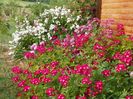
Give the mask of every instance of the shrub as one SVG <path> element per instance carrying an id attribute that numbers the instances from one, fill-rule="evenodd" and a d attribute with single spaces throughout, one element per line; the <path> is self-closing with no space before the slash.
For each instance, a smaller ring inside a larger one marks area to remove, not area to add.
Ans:
<path id="1" fill-rule="evenodd" d="M 128 38 L 124 32 L 124 27 L 121 23 L 117 25 L 117 32 L 113 31 L 110 27 L 111 21 L 102 21 L 100 25 L 100 20 L 94 19 L 90 21 L 85 25 L 81 26 L 77 29 L 75 31 L 73 35 L 68 35 L 62 40 L 57 38 L 48 42 L 47 41 L 43 41 L 38 44 L 34 44 L 29 48 L 32 50 L 24 52 L 25 63 L 23 68 L 19 66 L 16 66 L 11 69 L 14 74 L 12 78 L 13 82 L 18 86 L 19 90 L 19 94 L 21 94 L 21 98 L 44 99 L 53 98 L 62 99 L 108 99 L 106 98 L 115 99 L 121 99 L 125 98 L 128 99 L 132 99 L 133 95 L 133 74 L 132 76 L 133 68 L 133 48 L 132 37 Z"/>
<path id="2" fill-rule="evenodd" d="M 11 42 L 11 49 L 15 49 L 14 55 L 16 56 L 16 52 L 17 54 L 19 49 L 20 50 L 23 49 L 28 50 L 28 46 L 32 45 L 30 44 L 33 43 L 37 43 L 43 40 L 50 40 L 56 37 L 57 35 L 60 38 L 64 38 L 66 34 L 71 34 L 73 30 L 79 26 L 82 22 L 80 15 L 76 16 L 75 15 L 74 13 L 71 13 L 70 9 L 68 9 L 60 7 L 55 7 L 54 9 L 44 10 L 44 13 L 41 13 L 39 18 L 38 18 L 33 22 L 29 22 L 29 21 L 26 17 L 25 19 L 23 23 L 24 24 L 20 24 L 16 27 L 18 28 L 14 34 L 13 32 L 13 40 Z M 18 23 L 20 23 L 19 20 Z M 29 37 L 30 35 L 30 39 Z"/>

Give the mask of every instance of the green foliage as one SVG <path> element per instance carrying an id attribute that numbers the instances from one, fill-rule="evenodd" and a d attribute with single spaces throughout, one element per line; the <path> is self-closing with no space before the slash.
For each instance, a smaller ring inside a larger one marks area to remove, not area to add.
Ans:
<path id="1" fill-rule="evenodd" d="M 43 12 L 44 10 L 49 8 L 49 6 L 44 4 L 45 3 L 38 3 L 34 4 L 30 6 L 29 6 L 31 10 L 34 15 L 39 16 L 39 14 Z"/>

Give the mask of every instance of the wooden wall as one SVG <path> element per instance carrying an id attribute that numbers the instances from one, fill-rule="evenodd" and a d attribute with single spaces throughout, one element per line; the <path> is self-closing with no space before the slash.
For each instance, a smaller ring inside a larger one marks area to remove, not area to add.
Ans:
<path id="1" fill-rule="evenodd" d="M 125 32 L 128 34 L 132 34 L 133 36 L 133 0 L 97 0 L 101 3 L 98 3 L 102 6 L 98 8 L 100 9 L 101 8 L 100 14 L 100 18 L 103 19 L 105 19 L 112 18 L 116 20 L 116 23 L 123 23 L 125 26 Z"/>

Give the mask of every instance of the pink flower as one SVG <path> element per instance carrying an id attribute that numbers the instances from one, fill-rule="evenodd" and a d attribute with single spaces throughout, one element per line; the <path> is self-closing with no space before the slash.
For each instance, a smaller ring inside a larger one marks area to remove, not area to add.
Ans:
<path id="1" fill-rule="evenodd" d="M 113 55 L 113 59 L 120 59 L 121 55 L 120 52 L 116 52 L 114 56 Z"/>
<path id="2" fill-rule="evenodd" d="M 55 89 L 53 88 L 49 88 L 47 89 L 46 89 L 45 93 L 49 96 L 54 96 L 55 94 L 54 93 Z"/>
<path id="3" fill-rule="evenodd" d="M 12 72 L 16 74 L 20 74 L 22 71 L 22 70 L 19 66 L 15 66 L 12 68 Z"/>
<path id="4" fill-rule="evenodd" d="M 98 52 L 98 55 L 101 59 L 105 54 L 105 52 Z"/>
<path id="5" fill-rule="evenodd" d="M 44 84 L 48 83 L 52 81 L 51 78 L 43 78 L 43 80 Z"/>
<path id="6" fill-rule="evenodd" d="M 82 47 L 89 39 L 90 38 L 90 34 L 81 34 L 79 35 L 75 34 L 75 45 L 78 49 L 78 47 Z"/>
<path id="7" fill-rule="evenodd" d="M 18 84 L 18 87 L 23 87 L 25 84 L 25 80 L 22 80 L 24 81 L 20 81 Z"/>
<path id="8" fill-rule="evenodd" d="M 26 92 L 30 89 L 30 86 L 24 86 L 23 91 Z"/>
<path id="9" fill-rule="evenodd" d="M 57 96 L 57 99 L 66 99 L 65 96 L 66 95 L 60 94 Z"/>
<path id="10" fill-rule="evenodd" d="M 46 52 L 46 48 L 44 46 L 40 45 L 38 45 L 36 49 L 36 51 L 40 53 L 41 54 L 45 53 Z"/>
<path id="11" fill-rule="evenodd" d="M 55 45 L 59 45 L 60 47 L 61 43 L 61 42 L 58 38 L 54 40 L 53 44 Z"/>
<path id="12" fill-rule="evenodd" d="M 46 42 L 42 41 L 39 43 L 40 46 L 45 47 L 46 46 Z"/>
<path id="13" fill-rule="evenodd" d="M 124 30 L 124 25 L 119 23 L 118 25 L 117 23 L 117 29 L 120 30 Z"/>
<path id="14" fill-rule="evenodd" d="M 133 96 L 126 96 L 125 99 L 133 99 Z"/>
<path id="15" fill-rule="evenodd" d="M 54 69 L 55 67 L 56 69 L 56 66 L 60 64 L 58 63 L 60 62 L 55 61 L 51 62 L 50 66 Z"/>
<path id="16" fill-rule="evenodd" d="M 106 70 L 102 71 L 102 74 L 106 77 L 110 76 L 111 75 L 111 71 L 109 70 Z"/>
<path id="17" fill-rule="evenodd" d="M 77 65 L 76 67 L 76 71 L 75 69 L 76 74 L 78 74 L 90 77 L 91 75 L 92 69 L 86 64 L 82 64 L 84 65 Z"/>
<path id="18" fill-rule="evenodd" d="M 31 73 L 27 75 L 27 78 L 30 79 L 32 78 L 32 74 Z"/>
<path id="19" fill-rule="evenodd" d="M 126 63 L 124 64 L 129 65 L 131 62 L 133 58 L 132 59 L 132 54 L 131 50 L 127 50 L 127 52 L 126 50 L 120 58 L 120 61 Z"/>
<path id="20" fill-rule="evenodd" d="M 17 77 L 13 77 L 12 80 L 14 82 L 18 82 L 20 78 L 18 77 L 20 76 L 15 76 Z"/>
<path id="21" fill-rule="evenodd" d="M 25 52 L 24 54 L 24 58 L 27 59 L 31 59 L 35 58 L 35 54 L 34 51 L 28 51 L 30 52 Z"/>
<path id="22" fill-rule="evenodd" d="M 84 77 L 82 80 L 82 84 L 91 84 L 92 83 L 89 79 L 88 77 Z"/>
<path id="23" fill-rule="evenodd" d="M 96 43 L 93 48 L 95 52 L 96 51 L 97 52 L 99 50 L 105 50 L 105 48 L 99 44 L 97 43 Z"/>
<path id="24" fill-rule="evenodd" d="M 65 87 L 68 85 L 69 80 L 69 76 L 65 75 L 61 76 L 58 78 L 58 79 L 61 85 Z"/>
<path id="25" fill-rule="evenodd" d="M 34 73 L 34 75 L 38 75 L 41 74 L 42 70 L 38 69 L 40 70 L 36 70 Z"/>
<path id="26" fill-rule="evenodd" d="M 36 50 L 37 46 L 37 44 L 34 44 L 30 46 L 31 51 L 32 50 Z"/>
<path id="27" fill-rule="evenodd" d="M 101 92 L 103 88 L 103 82 L 101 81 L 96 81 L 95 84 L 96 91 L 97 90 Z"/>
<path id="28" fill-rule="evenodd" d="M 88 99 L 84 96 L 76 96 L 76 99 Z"/>
<path id="29" fill-rule="evenodd" d="M 53 47 L 48 47 L 50 48 L 47 48 L 48 53 L 49 52 L 53 51 Z"/>
<path id="30" fill-rule="evenodd" d="M 133 36 L 131 34 L 128 39 L 131 41 L 133 41 Z"/>
<path id="31" fill-rule="evenodd" d="M 127 69 L 125 65 L 123 64 L 118 64 L 115 69 L 116 69 L 116 72 L 126 71 Z"/>
<path id="32" fill-rule="evenodd" d="M 31 99 L 39 99 L 39 97 L 37 96 L 32 96 Z"/>
<path id="33" fill-rule="evenodd" d="M 47 75 L 51 72 L 50 71 L 48 68 L 44 68 L 46 69 L 41 70 L 41 74 L 46 75 Z"/>
<path id="34" fill-rule="evenodd" d="M 23 70 L 23 74 L 28 74 L 30 72 L 27 70 Z"/>
<path id="35" fill-rule="evenodd" d="M 51 71 L 52 76 L 55 76 L 58 72 L 58 71 L 54 69 L 54 70 Z"/>
<path id="36" fill-rule="evenodd" d="M 35 85 L 38 85 L 40 82 L 41 81 L 37 78 L 33 78 L 33 80 L 32 78 L 30 82 Z"/>

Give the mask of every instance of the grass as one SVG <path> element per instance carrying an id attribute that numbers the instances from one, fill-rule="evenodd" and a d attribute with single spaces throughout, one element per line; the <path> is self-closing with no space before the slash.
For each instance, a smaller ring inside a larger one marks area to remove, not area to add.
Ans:
<path id="1" fill-rule="evenodd" d="M 16 89 L 13 89 L 13 85 L 12 85 L 10 77 L 11 77 L 10 70 L 11 66 L 12 62 L 11 64 L 11 59 L 9 57 L 7 53 L 8 51 L 8 47 L 7 46 L 0 43 L 0 99 L 15 99 L 15 93 Z"/>

